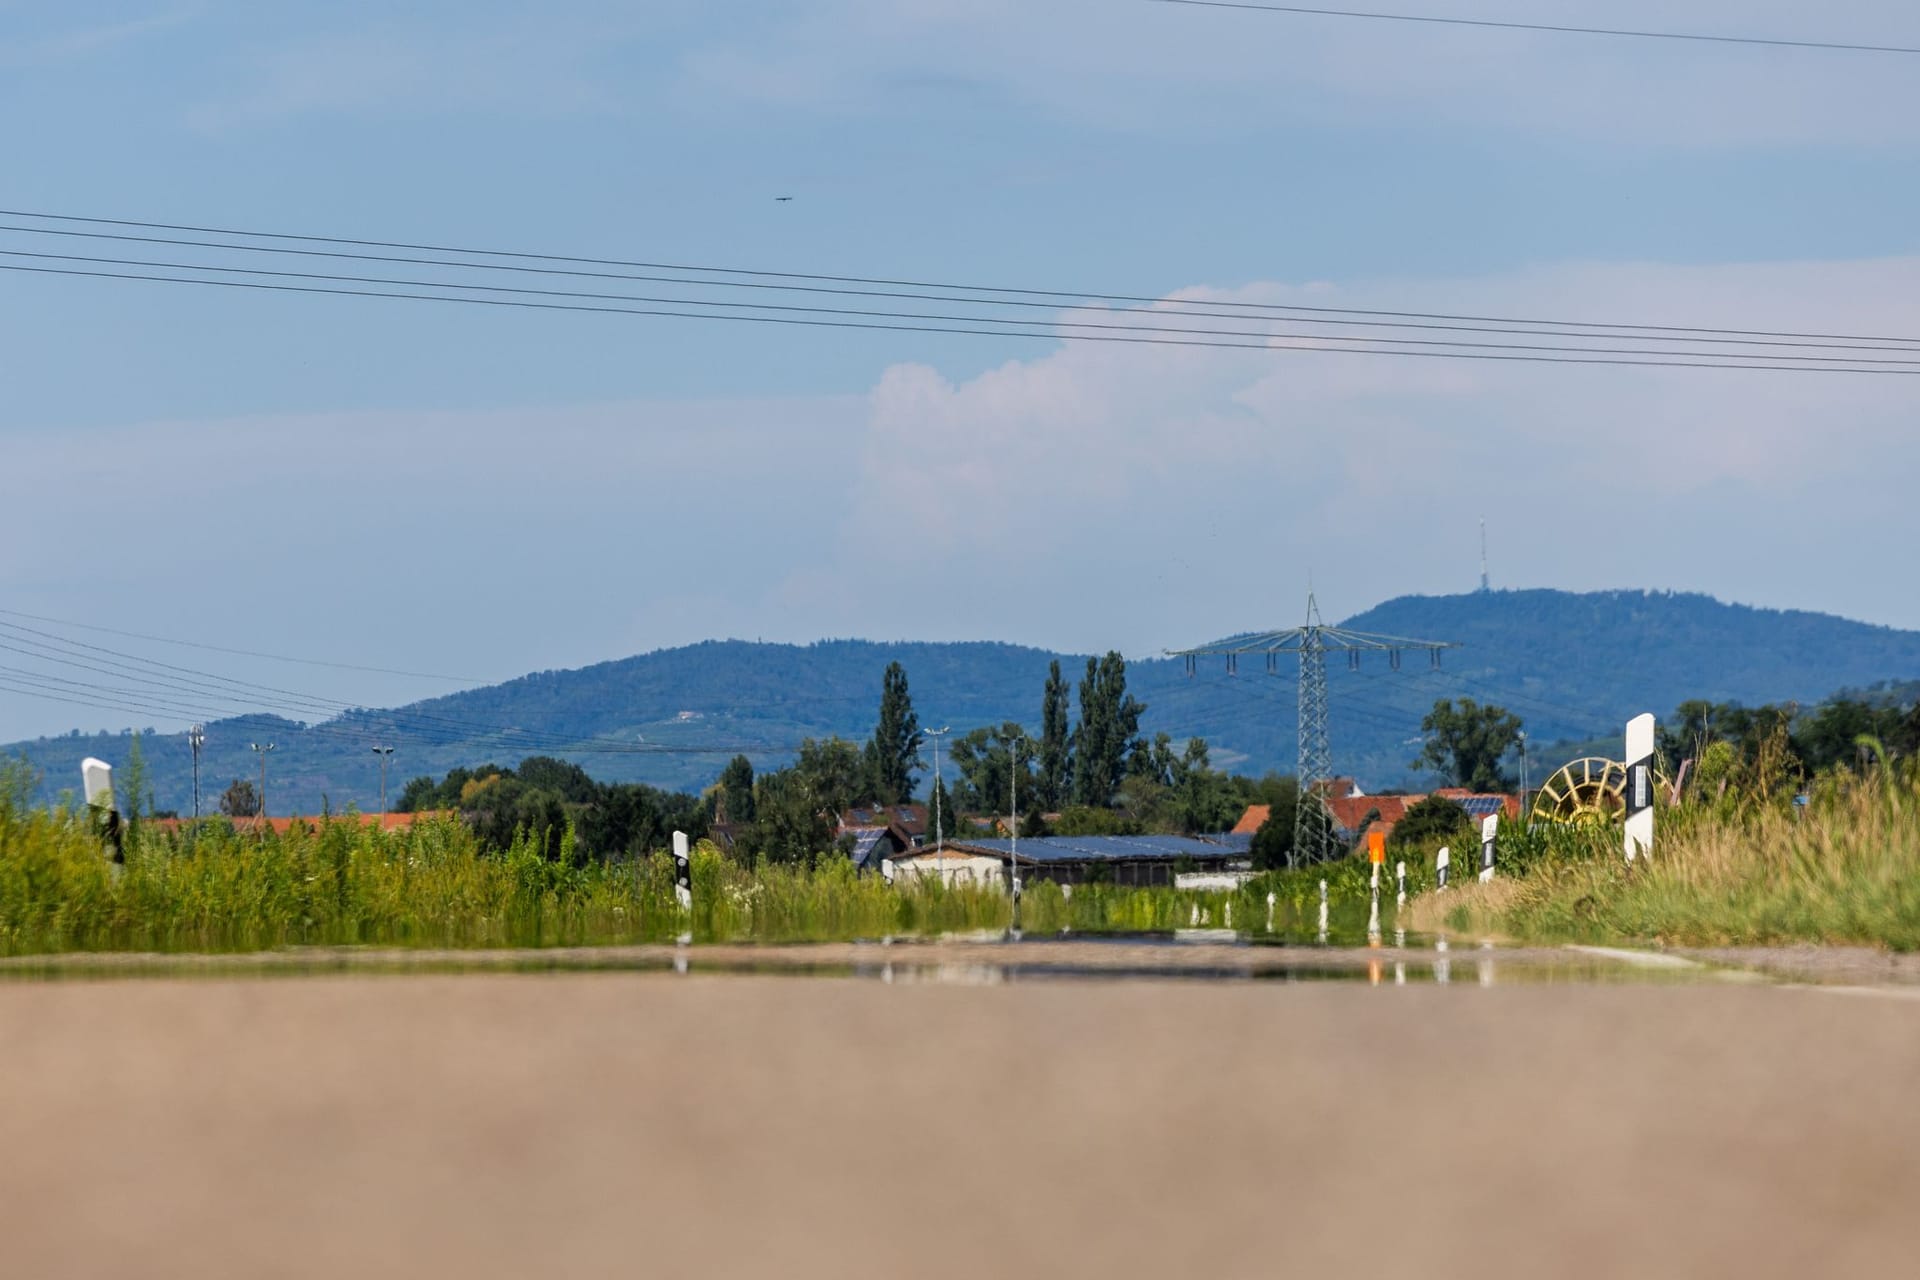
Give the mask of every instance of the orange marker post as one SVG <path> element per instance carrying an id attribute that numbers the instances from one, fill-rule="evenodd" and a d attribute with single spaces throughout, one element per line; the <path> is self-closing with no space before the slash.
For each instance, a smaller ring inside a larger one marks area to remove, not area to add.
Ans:
<path id="1" fill-rule="evenodd" d="M 1381 871 L 1385 860 L 1385 841 L 1384 832 L 1369 832 L 1368 840 L 1371 869 L 1371 899 L 1368 931 L 1370 941 L 1377 943 L 1380 931 L 1379 904 Z"/>

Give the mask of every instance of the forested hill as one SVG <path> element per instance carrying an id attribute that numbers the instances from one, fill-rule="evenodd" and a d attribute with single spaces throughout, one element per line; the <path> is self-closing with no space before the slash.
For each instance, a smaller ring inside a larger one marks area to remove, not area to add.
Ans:
<path id="1" fill-rule="evenodd" d="M 203 805 L 210 810 L 230 779 L 258 777 L 249 742 L 270 738 L 268 806 L 275 813 L 378 805 L 373 739 L 395 743 L 390 793 L 411 776 L 546 753 L 577 760 L 598 778 L 691 788 L 708 784 L 736 749 L 763 765 L 778 763 L 805 737 L 870 735 L 886 664 L 903 662 L 922 724 L 965 729 L 1012 719 L 1036 731 L 1050 653 L 1001 643 L 880 643 L 847 639 L 799 646 L 714 641 L 565 671 L 544 672 L 386 712 L 359 712 L 316 727 L 263 717 L 210 723 L 202 772 Z M 1337 654 L 1329 664 L 1334 765 L 1376 787 L 1422 781 L 1410 771 L 1421 716 L 1437 698 L 1465 696 L 1506 705 L 1525 719 L 1531 740 L 1542 743 L 1609 733 L 1640 710 L 1666 713 L 1686 698 L 1744 702 L 1817 701 L 1836 690 L 1920 677 L 1920 635 L 1809 613 L 1751 609 L 1697 595 L 1531 591 L 1394 599 L 1343 623 L 1356 629 L 1459 644 L 1434 671 L 1425 652 L 1408 653 L 1398 671 L 1374 654 L 1353 672 Z M 1191 678 L 1180 661 L 1130 663 L 1129 689 L 1147 705 L 1145 731 L 1207 738 L 1216 763 L 1251 772 L 1291 770 L 1296 747 L 1294 664 L 1269 677 L 1259 661 L 1243 659 L 1234 678 L 1219 659 L 1203 660 Z M 13 745 L 47 773 L 47 791 L 77 784 L 79 759 L 90 754 L 124 765 L 128 736 L 73 736 Z M 190 806 L 189 752 L 179 735 L 146 739 L 143 752 L 159 805 L 184 811 Z M 1060 655 L 1065 670 L 1077 682 L 1085 656 Z M 1185 639 L 1207 627 L 1189 619 L 1170 631 Z"/>

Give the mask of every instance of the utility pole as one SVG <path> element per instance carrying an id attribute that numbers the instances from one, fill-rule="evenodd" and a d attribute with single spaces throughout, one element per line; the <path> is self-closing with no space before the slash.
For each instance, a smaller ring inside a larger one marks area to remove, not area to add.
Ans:
<path id="1" fill-rule="evenodd" d="M 1481 593 L 1490 593 L 1490 580 L 1488 570 L 1486 528 L 1486 523 L 1483 516 L 1480 521 L 1481 562 L 1480 585 L 1479 589 Z"/>
<path id="2" fill-rule="evenodd" d="M 1527 795 L 1530 783 L 1527 747 L 1527 735 L 1523 729 L 1518 734 L 1521 770 L 1521 790 L 1520 794 L 1521 816 L 1525 820 L 1527 805 Z"/>
<path id="3" fill-rule="evenodd" d="M 1010 856 L 1009 860 L 1010 890 L 1016 925 L 1021 886 L 1017 864 L 1017 845 L 1020 816 L 1018 806 L 1018 779 L 1021 770 L 1020 749 L 1025 740 L 1023 735 L 1017 735 L 1009 745 L 1010 759 Z"/>
<path id="4" fill-rule="evenodd" d="M 275 749 L 275 744 L 269 743 L 263 746 L 252 742 L 249 747 L 259 755 L 260 771 L 259 818 L 264 822 L 267 816 L 266 789 L 266 755 Z"/>
<path id="5" fill-rule="evenodd" d="M 380 757 L 380 810 L 383 823 L 387 812 L 387 794 L 386 787 L 388 762 L 395 749 L 391 746 L 380 746 L 376 745 L 370 749 Z"/>
<path id="6" fill-rule="evenodd" d="M 1393 670 L 1399 670 L 1403 652 L 1415 649 L 1428 649 L 1432 667 L 1438 670 L 1442 650 L 1460 647 L 1455 643 L 1365 633 L 1324 625 L 1310 589 L 1304 627 L 1232 637 L 1168 655 L 1186 658 L 1189 677 L 1195 673 L 1198 656 L 1224 655 L 1229 675 L 1237 675 L 1237 658 L 1243 654 L 1264 654 L 1268 674 L 1278 674 L 1280 654 L 1295 653 L 1299 660 L 1297 781 L 1299 791 L 1293 847 L 1288 865 L 1325 861 L 1334 855 L 1331 821 L 1325 794 L 1332 777 L 1329 737 L 1329 701 L 1325 662 L 1328 651 L 1346 652 L 1350 669 L 1358 670 L 1363 652 L 1384 652 Z"/>
<path id="7" fill-rule="evenodd" d="M 941 769 L 940 738 L 949 732 L 950 726 L 926 730 L 924 735 L 933 739 L 936 771 L 936 786 L 933 793 L 936 834 L 936 856 L 937 870 L 943 889 L 946 883 L 944 872 L 944 847 L 940 805 L 941 794 L 944 789 Z"/>
<path id="8" fill-rule="evenodd" d="M 192 797 L 192 807 L 193 817 L 196 821 L 201 817 L 200 802 L 200 759 L 205 736 L 204 725 L 196 723 L 189 728 L 187 738 L 192 754 L 192 772 L 193 776 Z"/>

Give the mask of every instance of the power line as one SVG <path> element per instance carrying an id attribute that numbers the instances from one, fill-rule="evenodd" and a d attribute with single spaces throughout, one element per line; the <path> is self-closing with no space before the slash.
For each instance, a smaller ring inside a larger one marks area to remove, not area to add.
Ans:
<path id="1" fill-rule="evenodd" d="M 1561 344 L 1532 344 L 1340 334 L 1323 336 L 1309 333 L 1182 327 L 1131 322 L 1112 323 L 992 318 L 942 314 L 618 294 L 236 267 L 84 255 L 50 254 L 0 249 L 0 256 L 139 267 L 173 271 L 199 271 L 423 289 L 460 290 L 559 298 L 668 304 L 743 311 L 773 311 L 799 314 L 983 323 L 1038 327 L 1044 332 L 1023 335 L 1072 338 L 1083 336 L 1053 332 L 1062 329 L 1217 337 L 1278 338 L 1365 343 L 1371 347 L 1406 346 L 1486 350 L 1684 357 L 1728 361 L 1771 361 L 1817 364 L 1920 366 L 1920 359 L 1898 359 L 1880 356 L 1807 356 L 1766 353 L 1675 351 L 1637 347 L 1572 347 Z M 1919 348 L 1875 348 L 1920 356 Z M 1721 367 L 1746 368 L 1747 364 L 1729 364 Z"/>
<path id="2" fill-rule="evenodd" d="M 1920 352 L 1920 338 L 1752 331 L 1483 317 L 1170 298 L 1151 299 L 1141 295 L 1060 293 L 1055 301 L 990 297 L 958 285 L 923 286 L 956 291 L 935 293 L 729 279 L 715 280 L 678 275 L 641 274 L 312 249 L 0 224 L 0 232 L 6 232 L 285 256 L 447 267 L 462 270 L 683 285 L 689 287 L 958 303 L 972 306 L 1039 309 L 1055 312 L 1112 312 L 1116 303 L 1152 303 L 1155 318 L 1271 319 L 1300 324 L 1591 339 L 1708 343 L 1720 345 Z M 247 269 L 199 264 L 160 264 L 104 257 L 0 251 L 15 256 L 234 272 Z M 434 288 L 484 288 L 452 282 L 430 282 Z M 624 297 L 628 295 L 564 294 L 559 296 Z M 1406 316 L 1399 320 L 1362 318 L 1371 316 Z M 361 277 L 312 276 L 316 278 L 353 280 Z M 265 270 L 252 274 L 305 274 Z"/>
<path id="3" fill-rule="evenodd" d="M 1207 306 L 1241 313 L 1326 315 L 1639 331 L 1679 334 L 1711 334 L 1737 337 L 1819 339 L 1853 342 L 1920 344 L 1920 338 L 1494 316 L 1476 314 L 1334 307 L 1213 300 L 1198 301 L 1139 294 L 964 284 L 889 278 L 766 270 L 446 246 L 404 242 L 226 228 L 0 209 L 0 215 L 74 224 L 127 227 L 316 244 L 328 244 L 595 266 L 609 266 L 767 280 L 869 285 L 921 290 L 933 289 L 1001 297 L 1053 300 L 1029 304 L 1067 309 L 1059 300 L 1179 307 Z M 306 251 L 253 246 L 161 241 L 258 252 L 302 254 Z M 687 280 L 691 284 L 712 287 L 780 288 L 762 283 L 738 286 L 727 280 Z M 517 265 L 436 263 L 492 270 L 527 271 L 535 269 Z M 38 233 L 88 235 L 42 228 L 20 228 Z M 1014 305 L 981 298 L 980 305 Z M 107 237 L 139 241 L 147 237 Z"/>
<path id="4" fill-rule="evenodd" d="M 1392 356 L 1436 359 L 1606 366 L 1908 376 L 1920 375 L 1920 369 L 1886 368 L 1792 364 L 1728 363 L 1728 356 L 1717 353 L 1713 359 L 1633 359 L 1616 356 L 1588 356 L 1460 351 L 1417 351 L 1335 346 L 1317 338 L 1307 345 L 1275 341 L 1248 342 L 1109 334 L 1067 334 L 988 327 L 918 324 L 679 311 L 661 308 L 634 308 L 406 292 L 151 275 L 0 263 L 0 270 L 48 275 L 99 278 L 303 294 L 397 299 L 575 313 L 632 315 L 872 331 L 931 333 L 1202 348 Z M 1748 359 L 1793 359 L 1755 356 Z"/>
<path id="5" fill-rule="evenodd" d="M 1320 17 L 1400 22 L 1613 37 L 1776 47 L 1814 50 L 1913 55 L 1920 55 L 1920 47 L 1912 47 L 1784 38 L 1774 38 L 1695 32 L 1656 31 L 1547 24 L 1445 16 L 1362 11 L 1217 0 L 1151 0 L 1156 3 Z"/>
<path id="6" fill-rule="evenodd" d="M 0 615 L 26 619 L 64 627 L 231 655 L 256 658 L 279 662 L 369 673 L 393 675 L 471 685 L 485 683 L 477 677 L 454 676 L 325 660 L 302 658 L 135 632 L 8 609 L 0 608 Z"/>
<path id="7" fill-rule="evenodd" d="M 331 729 L 353 731 L 340 722 L 354 716 L 393 728 L 368 728 L 365 733 L 403 732 L 446 745 L 496 738 L 515 739 L 495 745 L 520 749 L 605 754 L 654 754 L 721 753 L 736 749 L 728 746 L 678 747 L 563 734 L 483 723 L 421 712 L 364 709 L 342 701 L 215 675 L 68 639 L 13 623 L 0 622 L 0 648 L 42 661 L 126 680 L 162 691 L 145 695 L 151 701 L 176 693 L 204 700 L 190 711 L 194 714 L 217 709 L 218 702 L 256 709 L 263 705 L 278 714 L 325 715 L 332 719 Z M 176 715 L 178 708 L 155 703 L 147 710 Z"/>

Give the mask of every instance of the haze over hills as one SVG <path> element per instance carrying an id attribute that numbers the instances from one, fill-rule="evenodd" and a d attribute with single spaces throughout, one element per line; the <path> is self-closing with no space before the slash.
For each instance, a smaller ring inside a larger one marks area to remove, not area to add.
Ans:
<path id="1" fill-rule="evenodd" d="M 412 776 L 545 753 L 576 760 L 601 779 L 699 789 L 738 751 L 765 767 L 781 763 L 805 737 L 870 735 L 886 664 L 903 662 L 922 724 L 965 729 L 1013 719 L 1036 731 L 1047 666 L 1057 655 L 1071 680 L 1082 675 L 1086 658 L 1006 644 L 833 640 L 802 646 L 719 640 L 562 671 L 547 671 L 386 711 L 357 711 L 315 726 L 266 715 L 209 721 L 202 767 L 202 809 L 212 811 L 229 780 L 259 776 L 250 742 L 271 740 L 267 800 L 272 813 L 379 805 L 374 741 L 394 744 L 390 795 Z M 1411 770 L 1421 717 L 1437 698 L 1464 696 L 1502 704 L 1522 716 L 1536 745 L 1608 734 L 1640 710 L 1663 714 L 1688 697 L 1741 702 L 1817 701 L 1839 690 L 1920 676 L 1920 635 L 1813 613 L 1754 609 L 1691 594 L 1524 590 L 1391 600 L 1341 623 L 1355 629 L 1458 644 L 1434 670 L 1424 652 L 1409 653 L 1398 671 L 1376 654 L 1352 671 L 1337 654 L 1328 664 L 1335 766 L 1377 788 L 1430 781 Z M 1250 658 L 1230 677 L 1219 659 L 1202 659 L 1191 678 L 1179 659 L 1129 663 L 1129 689 L 1147 705 L 1143 730 L 1208 740 L 1216 764 L 1244 772 L 1291 771 L 1296 745 L 1294 661 L 1284 658 L 1276 676 Z M 77 784 L 79 759 L 90 754 L 124 766 L 131 737 L 76 734 L 0 747 L 26 756 L 45 773 L 48 793 Z M 190 754 L 181 734 L 146 736 L 143 751 L 158 806 L 187 812 L 191 804 Z"/>

